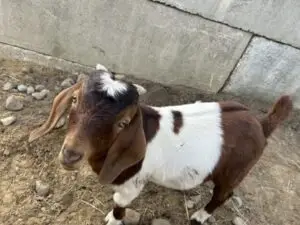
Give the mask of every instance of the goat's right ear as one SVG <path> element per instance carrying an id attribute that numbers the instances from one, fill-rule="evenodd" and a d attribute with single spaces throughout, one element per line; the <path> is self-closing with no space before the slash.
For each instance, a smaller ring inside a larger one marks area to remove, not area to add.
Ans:
<path id="1" fill-rule="evenodd" d="M 54 100 L 52 104 L 52 108 L 49 116 L 46 122 L 40 127 L 32 131 L 29 136 L 29 140 L 27 141 L 31 142 L 39 138 L 48 133 L 54 128 L 58 121 L 64 114 L 68 108 L 71 102 L 74 91 L 78 90 L 81 86 L 82 85 L 82 81 L 81 81 L 66 89 L 65 89 L 58 94 L 54 99 Z"/>

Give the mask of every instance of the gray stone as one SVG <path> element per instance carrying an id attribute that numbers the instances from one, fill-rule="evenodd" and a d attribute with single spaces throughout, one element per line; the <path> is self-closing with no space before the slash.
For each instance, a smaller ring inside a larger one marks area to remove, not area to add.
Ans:
<path id="1" fill-rule="evenodd" d="M 66 118 L 65 117 L 61 117 L 58 121 L 55 127 L 56 128 L 58 129 L 59 128 L 63 127 L 66 121 Z"/>
<path id="2" fill-rule="evenodd" d="M 40 84 L 35 86 L 35 90 L 38 92 L 43 91 L 41 90 L 45 89 L 45 86 Z"/>
<path id="3" fill-rule="evenodd" d="M 22 98 L 18 96 L 12 95 L 10 95 L 6 100 L 5 106 L 7 110 L 13 111 L 17 111 L 22 110 L 24 106 L 22 100 Z"/>
<path id="4" fill-rule="evenodd" d="M 243 204 L 243 203 L 240 197 L 236 196 L 232 196 L 232 201 L 234 202 L 235 206 L 237 206 L 239 209 Z"/>
<path id="5" fill-rule="evenodd" d="M 17 86 L 18 91 L 21 92 L 26 92 L 27 90 L 27 86 L 22 84 L 21 84 Z"/>
<path id="6" fill-rule="evenodd" d="M 37 100 L 42 100 L 43 99 L 48 95 L 49 91 L 50 90 L 45 89 L 40 92 L 36 92 L 32 93 L 32 96 Z"/>
<path id="7" fill-rule="evenodd" d="M 82 73 L 78 75 L 77 82 L 78 82 L 85 79 L 87 76 L 88 75 Z"/>
<path id="8" fill-rule="evenodd" d="M 3 90 L 6 91 L 8 91 L 14 88 L 16 86 L 14 85 L 10 82 L 6 82 L 3 86 Z"/>
<path id="9" fill-rule="evenodd" d="M 219 21 L 244 30 L 249 30 L 255 33 L 290 44 L 295 46 L 300 47 L 300 35 L 294 30 L 300 30 L 300 4 L 299 0 L 277 1 L 271 1 L 271 3 L 264 0 L 247 1 L 243 0 L 233 0 L 229 1 L 223 0 L 203 0 L 199 1 L 195 0 L 153 0 L 151 1 L 160 2 L 170 5 L 187 12 L 201 15 L 212 20 Z M 267 21 L 263 23 L 260 21 Z"/>
<path id="10" fill-rule="evenodd" d="M 210 224 L 214 224 L 216 221 L 215 217 L 213 215 L 211 216 L 207 219 L 207 222 Z"/>
<path id="11" fill-rule="evenodd" d="M 300 50 L 261 38 L 254 38 L 233 73 L 229 83 L 224 90 L 226 92 L 230 92 L 241 95 L 251 96 L 255 98 L 260 98 L 265 100 L 274 102 L 281 94 L 290 94 L 293 98 L 295 108 L 300 108 Z"/>
<path id="12" fill-rule="evenodd" d="M 139 0 L 114 0 L 113 7 L 110 1 L 90 0 L 87 7 L 82 7 L 76 2 L 69 4 L 64 1 L 50 2 L 42 7 L 38 7 L 29 1 L 21 1 L 11 11 L 12 3 L 8 2 L 0 9 L 0 14 L 8 21 L 15 21 L 9 26 L 5 26 L 0 33 L 0 42 L 6 43 L 46 54 L 93 67 L 100 62 L 110 70 L 117 73 L 132 74 L 139 78 L 144 78 L 169 85 L 175 85 L 179 84 L 204 90 L 216 92 L 220 89 L 247 45 L 251 36 L 249 33 L 220 24 L 167 7 L 144 0 L 142 5 Z M 29 54 L 28 58 L 38 61 L 37 56 L 31 52 L 22 52 L 23 56 L 9 54 L 7 49 L 0 48 L 0 54 L 25 59 L 24 54 Z M 89 11 L 92 9 L 103 9 L 100 15 L 97 10 Z M 48 23 L 53 21 L 53 14 L 57 23 Z M 36 28 L 33 35 L 32 26 Z M 99 18 L 96 20 L 90 20 L 95 17 Z M 57 63 L 61 63 L 56 57 Z M 95 27 L 102 27 L 96 30 Z M 127 15 L 131 15 L 129 20 Z"/>
<path id="13" fill-rule="evenodd" d="M 14 116 L 11 116 L 3 118 L 0 120 L 1 122 L 4 126 L 8 126 L 12 124 L 16 121 L 16 117 Z"/>
<path id="14" fill-rule="evenodd" d="M 243 219 L 239 217 L 235 217 L 232 222 L 233 225 L 246 225 L 245 221 Z"/>
<path id="15" fill-rule="evenodd" d="M 185 203 L 186 207 L 189 209 L 190 209 L 194 208 L 195 204 L 195 202 L 191 200 L 187 200 Z"/>
<path id="16" fill-rule="evenodd" d="M 61 84 L 62 87 L 66 88 L 70 87 L 74 84 L 74 80 L 70 78 L 68 78 L 64 80 Z"/>
<path id="17" fill-rule="evenodd" d="M 10 151 L 7 149 L 5 149 L 3 153 L 4 156 L 9 156 L 10 155 Z"/>
<path id="18" fill-rule="evenodd" d="M 31 94 L 34 93 L 35 89 L 34 91 L 34 87 L 30 86 L 27 88 L 27 94 Z"/>
<path id="19" fill-rule="evenodd" d="M 23 67 L 22 69 L 22 73 L 26 74 L 29 73 L 30 69 L 27 67 Z"/>
<path id="20" fill-rule="evenodd" d="M 169 221 L 165 219 L 159 218 L 158 219 L 154 219 L 151 224 L 154 225 L 171 225 Z"/>
<path id="21" fill-rule="evenodd" d="M 50 190 L 50 186 L 48 184 L 44 183 L 43 183 L 40 181 L 36 181 L 35 185 L 35 189 L 37 194 L 38 195 L 42 197 L 46 197 L 49 194 Z"/>
<path id="22" fill-rule="evenodd" d="M 139 222 L 141 216 L 140 213 L 137 212 L 129 208 L 126 208 L 126 212 L 124 221 L 125 225 L 137 225 Z"/>

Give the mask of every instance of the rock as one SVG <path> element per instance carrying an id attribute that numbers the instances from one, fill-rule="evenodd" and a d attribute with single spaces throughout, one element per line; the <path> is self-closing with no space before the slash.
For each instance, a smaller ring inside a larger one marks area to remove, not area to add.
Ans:
<path id="1" fill-rule="evenodd" d="M 42 181 L 36 181 L 35 188 L 37 194 L 42 197 L 46 197 L 49 193 L 50 189 L 49 185 L 41 182 Z"/>
<path id="2" fill-rule="evenodd" d="M 6 149 L 3 153 L 5 157 L 6 156 L 9 156 L 10 155 L 10 151 Z"/>
<path id="3" fill-rule="evenodd" d="M 195 202 L 191 200 L 187 200 L 185 203 L 186 207 L 189 209 L 190 209 L 194 208 L 195 204 Z"/>
<path id="4" fill-rule="evenodd" d="M 3 85 L 3 90 L 6 91 L 8 91 L 14 88 L 16 86 L 12 84 L 13 83 L 7 82 Z"/>
<path id="5" fill-rule="evenodd" d="M 131 209 L 127 208 L 126 207 L 126 212 L 124 221 L 125 225 L 137 225 L 139 222 L 141 216 L 140 213 L 137 212 Z"/>
<path id="6" fill-rule="evenodd" d="M 21 84 L 17 86 L 18 91 L 21 92 L 26 92 L 27 90 L 27 86 L 22 84 Z"/>
<path id="7" fill-rule="evenodd" d="M 45 89 L 40 92 L 36 92 L 32 93 L 32 96 L 37 100 L 42 100 L 43 99 L 48 95 L 49 91 L 50 90 Z"/>
<path id="8" fill-rule="evenodd" d="M 45 86 L 43 85 L 36 85 L 35 88 L 36 91 L 39 92 L 43 90 L 44 88 L 45 90 Z"/>
<path id="9" fill-rule="evenodd" d="M 235 217 L 232 222 L 233 225 L 246 225 L 245 221 L 243 219 L 239 217 Z"/>
<path id="10" fill-rule="evenodd" d="M 242 205 L 243 204 L 241 198 L 237 196 L 232 196 L 232 200 L 237 207 L 240 208 Z"/>
<path id="11" fill-rule="evenodd" d="M 30 69 L 26 67 L 23 67 L 22 69 L 22 73 L 26 74 L 27 73 L 31 70 Z"/>
<path id="12" fill-rule="evenodd" d="M 11 116 L 4 118 L 0 120 L 1 122 L 4 126 L 8 126 L 12 124 L 16 121 L 16 117 L 14 116 Z"/>
<path id="13" fill-rule="evenodd" d="M 152 225 L 171 225 L 169 221 L 165 219 L 155 219 L 152 221 Z"/>
<path id="14" fill-rule="evenodd" d="M 34 91 L 34 87 L 30 86 L 27 88 L 27 94 L 31 94 L 34 93 L 35 89 Z"/>
<path id="15" fill-rule="evenodd" d="M 6 103 L 5 106 L 7 110 L 16 111 L 22 110 L 24 106 L 22 101 L 21 97 L 13 95 L 11 95 L 6 99 Z"/>
<path id="16" fill-rule="evenodd" d="M 216 220 L 214 216 L 210 216 L 207 220 L 208 223 L 213 224 L 217 221 Z"/>
<path id="17" fill-rule="evenodd" d="M 77 82 L 78 82 L 85 79 L 87 76 L 88 75 L 82 73 L 78 75 Z"/>
<path id="18" fill-rule="evenodd" d="M 55 128 L 59 128 L 63 127 L 66 121 L 66 118 L 65 117 L 61 117 L 58 121 L 55 127 Z"/>
<path id="19" fill-rule="evenodd" d="M 74 83 L 73 79 L 69 78 L 68 78 L 64 80 L 61 84 L 62 87 L 66 88 L 71 87 Z"/>

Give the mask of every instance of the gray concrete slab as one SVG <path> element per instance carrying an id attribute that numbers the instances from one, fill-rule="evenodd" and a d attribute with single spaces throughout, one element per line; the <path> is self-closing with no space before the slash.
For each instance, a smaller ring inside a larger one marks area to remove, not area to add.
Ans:
<path id="1" fill-rule="evenodd" d="M 61 0 L 48 1 L 44 0 L 2 0 L 0 10 L 0 41 L 57 57 L 77 62 L 84 65 L 92 66 L 100 62 L 116 72 L 134 75 L 138 77 L 167 84 L 179 84 L 214 92 L 218 91 L 223 84 L 247 45 L 251 34 L 199 18 L 159 4 L 144 0 L 109 0 L 104 1 L 94 0 L 85 1 Z"/>
<path id="2" fill-rule="evenodd" d="M 273 101 L 282 94 L 290 94 L 293 96 L 296 108 L 300 109 L 300 50 L 261 38 L 254 38 L 233 73 L 229 83 L 224 91 L 238 94 L 254 96 L 252 97 Z"/>
<path id="3" fill-rule="evenodd" d="M 173 6 L 185 11 L 199 14 L 207 18 L 225 23 L 230 25 L 236 27 L 262 35 L 300 48 L 300 0 L 273 0 L 271 1 L 263 0 L 200 0 L 151 0 L 152 1 L 159 2 Z"/>

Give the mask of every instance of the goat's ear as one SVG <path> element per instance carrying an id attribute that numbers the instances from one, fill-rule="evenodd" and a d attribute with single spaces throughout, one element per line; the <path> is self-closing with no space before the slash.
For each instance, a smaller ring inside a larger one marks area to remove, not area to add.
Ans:
<path id="1" fill-rule="evenodd" d="M 136 88 L 140 96 L 141 95 L 142 95 L 146 93 L 147 91 L 144 87 L 138 84 L 133 84 Z"/>
<path id="2" fill-rule="evenodd" d="M 75 90 L 79 89 L 83 82 L 79 82 L 74 85 L 62 91 L 55 97 L 53 102 L 52 104 L 52 108 L 49 116 L 46 122 L 40 127 L 32 131 L 29 136 L 29 140 L 27 141 L 31 142 L 39 138 L 48 133 L 54 128 L 58 121 L 64 114 L 70 105 L 73 93 Z"/>
<path id="3" fill-rule="evenodd" d="M 109 150 L 99 175 L 100 182 L 103 184 L 112 184 L 115 179 L 125 170 L 143 160 L 145 154 L 146 146 L 146 142 L 143 128 L 142 117 L 140 110 L 138 109 L 134 117 L 129 124 L 120 133 L 110 149 Z"/>

